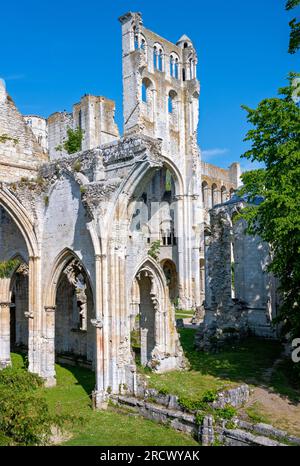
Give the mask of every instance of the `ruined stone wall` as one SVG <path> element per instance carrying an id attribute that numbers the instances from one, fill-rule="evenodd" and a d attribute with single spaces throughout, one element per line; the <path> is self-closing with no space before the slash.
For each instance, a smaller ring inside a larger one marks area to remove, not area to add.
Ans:
<path id="1" fill-rule="evenodd" d="M 4 84 L 0 79 L 0 181 L 15 181 L 22 177 L 32 177 L 36 176 L 36 170 L 41 162 L 48 160 L 47 156 L 38 142 L 30 127 L 26 123 L 23 117 L 16 107 L 11 97 L 6 93 Z"/>
<path id="2" fill-rule="evenodd" d="M 243 219 L 236 220 L 236 215 L 244 206 L 244 202 L 237 198 L 217 207 L 210 211 L 210 233 L 207 234 L 205 255 L 206 265 L 206 305 L 204 320 L 200 327 L 197 338 L 197 342 L 200 348 L 207 348 L 220 344 L 229 338 L 236 338 L 252 333 L 259 336 L 270 337 L 275 337 L 276 333 L 271 326 L 271 321 L 276 315 L 277 302 L 273 295 L 274 285 L 274 279 L 267 271 L 267 265 L 269 261 L 269 249 L 267 244 L 262 242 L 259 237 L 246 235 L 245 230 L 246 225 Z"/>
<path id="3" fill-rule="evenodd" d="M 241 172 L 239 163 L 232 163 L 228 169 L 224 169 L 206 162 L 201 161 L 202 198 L 204 209 L 209 209 L 215 205 L 225 202 L 231 198 L 234 192 L 241 184 L 240 177 Z M 208 215 L 207 217 L 206 221 L 209 221 Z"/>
<path id="4" fill-rule="evenodd" d="M 51 160 L 66 156 L 68 155 L 62 146 L 63 142 L 67 136 L 67 131 L 68 127 L 73 128 L 73 121 L 72 114 L 68 113 L 64 111 L 65 112 L 56 112 L 49 116 L 47 120 L 48 134 L 48 142 L 49 156 Z"/>
<path id="5" fill-rule="evenodd" d="M 38 142 L 41 146 L 45 152 L 49 151 L 48 150 L 48 132 L 47 123 L 46 119 L 36 115 L 24 115 L 23 117 L 28 126 L 31 128 Z"/>
<path id="6" fill-rule="evenodd" d="M 26 244 L 24 239 L 20 231 L 14 221 L 1 205 L 0 208 L 0 261 L 5 261 L 10 259 L 19 254 L 27 263 L 28 259 L 28 254 Z"/>
<path id="7" fill-rule="evenodd" d="M 85 95 L 81 99 L 80 103 L 74 105 L 73 110 L 73 127 L 80 127 L 84 132 L 82 144 L 82 150 L 87 150 L 113 141 L 114 140 L 119 138 L 119 133 L 118 128 L 114 120 L 115 108 L 115 102 L 102 96 Z"/>

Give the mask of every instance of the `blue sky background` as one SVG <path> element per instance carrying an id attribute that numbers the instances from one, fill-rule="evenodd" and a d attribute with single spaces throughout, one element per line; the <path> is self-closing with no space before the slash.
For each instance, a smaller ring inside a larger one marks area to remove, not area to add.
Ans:
<path id="1" fill-rule="evenodd" d="M 299 71 L 299 55 L 292 56 L 287 53 L 289 34 L 288 22 L 295 12 L 285 12 L 285 0 L 191 0 L 187 1 L 169 0 L 136 1 L 116 0 L 107 3 L 96 0 L 9 1 L 5 0 L 1 5 L 0 54 L 0 77 L 5 79 L 8 91 L 23 114 L 38 114 L 46 117 L 54 111 L 71 110 L 73 104 L 85 93 L 106 96 L 115 100 L 117 105 L 116 120 L 121 130 L 122 126 L 121 28 L 117 17 L 128 11 L 141 11 L 145 27 L 147 27 L 175 43 L 184 32 L 191 38 L 198 53 L 198 77 L 201 83 L 200 106 L 199 141 L 204 160 L 225 167 L 238 159 L 248 146 L 242 142 L 248 127 L 245 112 L 240 108 L 242 103 L 254 108 L 262 98 L 275 96 L 278 88 L 285 84 L 285 79 L 289 71 Z M 243 168 L 251 168 L 248 160 L 241 160 Z"/>

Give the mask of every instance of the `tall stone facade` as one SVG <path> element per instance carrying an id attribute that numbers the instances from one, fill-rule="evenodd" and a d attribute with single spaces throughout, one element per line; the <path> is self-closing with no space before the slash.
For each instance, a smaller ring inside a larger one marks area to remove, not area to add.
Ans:
<path id="1" fill-rule="evenodd" d="M 21 116 L 1 83 L 0 93 L 0 261 L 14 260 L 10 275 L 0 279 L 0 367 L 9 366 L 11 349 L 19 346 L 28 350 L 29 370 L 41 375 L 49 386 L 55 384 L 55 360 L 67 361 L 74 360 L 94 370 L 96 379 L 94 401 L 96 408 L 105 406 L 109 394 L 126 390 L 137 393 L 136 364 L 140 362 L 159 372 L 186 367 L 175 323 L 175 306 L 196 311 L 203 308 L 203 301 L 211 296 L 205 270 L 216 262 L 211 253 L 205 257 L 204 231 L 210 224 L 208 209 L 222 201 L 228 200 L 239 183 L 239 164 L 233 164 L 228 171 L 202 162 L 197 140 L 199 85 L 196 74 L 197 54 L 190 39 L 184 34 L 175 45 L 145 28 L 140 13 L 127 13 L 120 18 L 122 37 L 124 131 L 121 137 L 114 121 L 115 103 L 104 97 L 84 95 L 71 112 L 56 112 L 46 120 L 36 116 Z M 61 147 L 69 129 L 78 127 L 84 131 L 82 150 L 69 156 Z"/>
<path id="2" fill-rule="evenodd" d="M 235 195 L 232 199 L 222 204 L 216 205 L 210 212 L 210 224 L 205 231 L 205 254 L 207 265 L 206 269 L 205 314 L 196 337 L 196 342 L 199 349 L 209 350 L 218 347 L 228 340 L 244 337 L 250 335 L 269 338 L 276 338 L 277 329 L 271 324 L 277 314 L 278 305 L 277 284 L 275 278 L 268 272 L 267 267 L 270 260 L 270 252 L 268 244 L 262 241 L 259 237 L 245 234 L 247 224 L 239 215 L 243 208 L 249 204 L 247 197 L 241 198 Z M 262 199 L 256 198 L 254 202 L 259 204 Z"/>

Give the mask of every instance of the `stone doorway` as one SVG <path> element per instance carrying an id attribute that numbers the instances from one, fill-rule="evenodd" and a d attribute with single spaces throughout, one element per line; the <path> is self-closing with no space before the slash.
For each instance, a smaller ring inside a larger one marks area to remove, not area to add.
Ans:
<path id="1" fill-rule="evenodd" d="M 72 364 L 76 363 L 82 366 L 87 367 L 92 369 L 94 365 L 94 346 L 95 342 L 94 335 L 95 330 L 90 321 L 94 317 L 92 292 L 87 275 L 80 261 L 74 258 L 69 261 L 61 273 L 58 282 L 56 297 L 55 324 L 55 346 L 56 360 L 61 363 Z"/>
<path id="2" fill-rule="evenodd" d="M 136 363 L 146 367 L 151 362 L 152 352 L 155 347 L 155 310 L 152 293 L 152 281 L 147 271 L 141 271 L 135 278 L 132 288 L 132 299 L 131 304 L 132 308 L 131 319 L 131 347 L 133 354 Z"/>
<path id="3" fill-rule="evenodd" d="M 27 263 L 21 263 L 14 273 L 11 280 L 10 321 L 10 344 L 11 352 L 15 351 L 28 352 L 28 332 L 29 334 L 28 323 L 29 297 L 29 282 L 28 278 L 29 270 Z"/>

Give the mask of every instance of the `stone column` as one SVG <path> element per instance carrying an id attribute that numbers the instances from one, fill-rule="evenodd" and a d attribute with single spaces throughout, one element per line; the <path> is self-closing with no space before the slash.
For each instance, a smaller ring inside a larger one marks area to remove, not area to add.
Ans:
<path id="1" fill-rule="evenodd" d="M 141 341 L 141 364 L 142 366 L 146 366 L 148 362 L 147 351 L 147 339 L 148 329 L 146 328 L 140 329 Z"/>
<path id="2" fill-rule="evenodd" d="M 10 303 L 6 302 L 0 302 L 0 369 L 5 368 L 11 365 L 10 350 Z"/>
<path id="3" fill-rule="evenodd" d="M 107 346 L 107 335 L 105 335 L 107 328 L 107 319 L 105 309 L 105 303 L 106 289 L 105 285 L 106 281 L 106 255 L 96 255 L 95 260 L 96 284 L 95 288 L 96 292 L 94 303 L 95 307 L 95 318 L 90 320 L 95 329 L 95 347 L 96 369 L 95 375 L 96 377 L 96 384 L 92 395 L 93 405 L 93 409 L 107 409 L 107 395 L 106 391 L 108 383 L 107 365 L 108 361 Z"/>
<path id="4" fill-rule="evenodd" d="M 46 353 L 46 366 L 44 370 L 43 376 L 45 379 L 45 386 L 50 387 L 56 385 L 55 362 L 55 314 L 56 306 L 46 306 L 45 309 L 46 318 L 45 327 L 45 333 L 46 343 L 45 347 Z"/>
<path id="5" fill-rule="evenodd" d="M 28 358 L 29 364 L 28 371 L 38 374 L 42 376 L 41 361 L 41 340 L 42 318 L 41 311 L 42 307 L 41 302 L 41 264 L 40 257 L 35 257 L 31 256 L 29 259 L 29 276 L 28 287 L 29 285 L 28 294 L 28 312 L 26 315 L 28 319 Z"/>

